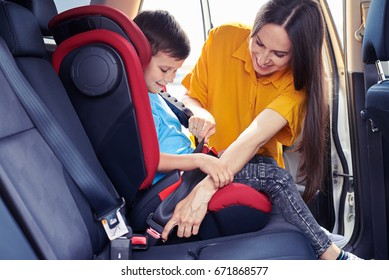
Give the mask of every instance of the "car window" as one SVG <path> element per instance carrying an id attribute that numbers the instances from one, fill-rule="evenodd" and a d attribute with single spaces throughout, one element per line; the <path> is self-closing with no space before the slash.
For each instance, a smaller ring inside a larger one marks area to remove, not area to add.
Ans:
<path id="1" fill-rule="evenodd" d="M 214 26 L 229 22 L 238 22 L 250 25 L 254 22 L 255 16 L 260 7 L 268 0 L 245 0 L 241 1 L 241 5 L 237 6 L 235 1 L 211 0 L 209 2 L 212 19 Z"/>
<path id="2" fill-rule="evenodd" d="M 201 1 L 197 0 L 163 0 L 143 0 L 142 10 L 150 10 L 158 9 L 167 10 L 174 15 L 177 20 L 188 34 L 191 44 L 191 53 L 185 62 L 182 68 L 177 71 L 177 75 L 174 83 L 168 85 L 167 90 L 178 98 L 186 91 L 180 83 L 184 76 L 192 69 L 201 53 L 202 46 L 205 40 L 204 35 Z M 237 7 L 235 1 L 213 0 L 209 0 L 209 9 L 213 26 L 217 26 L 224 23 L 233 22 L 239 22 L 251 25 L 260 6 L 268 0 L 242 0 L 242 4 Z M 188 18 L 186 11 L 191 10 L 191 16 Z"/>
<path id="3" fill-rule="evenodd" d="M 178 98 L 186 91 L 180 83 L 184 76 L 190 71 L 200 55 L 202 46 L 204 41 L 202 16 L 200 1 L 196 0 L 166 0 L 162 1 L 158 0 L 143 0 L 142 10 L 153 10 L 157 9 L 168 10 L 177 20 L 188 35 L 191 43 L 191 54 L 186 60 L 182 68 L 178 70 L 174 83 L 168 85 L 167 90 Z M 183 11 L 187 11 L 190 10 L 192 16 L 188 17 Z"/>
<path id="4" fill-rule="evenodd" d="M 61 0 L 54 0 L 55 4 L 56 4 L 57 10 L 59 13 L 68 9 L 80 6 L 89 5 L 90 1 L 91 0 L 69 0 L 65 1 Z"/>
<path id="5" fill-rule="evenodd" d="M 343 24 L 344 26 L 343 19 L 343 1 L 335 0 L 327 0 L 327 2 L 329 9 L 330 10 L 337 30 L 341 45 L 343 48 Z"/>
<path id="6" fill-rule="evenodd" d="M 185 62 L 183 66 L 177 73 L 176 79 L 174 83 L 168 86 L 168 89 L 173 90 L 179 95 L 185 91 L 180 84 L 183 78 L 193 67 L 201 53 L 201 49 L 205 39 L 204 34 L 201 1 L 197 0 L 166 0 L 162 1 L 158 0 L 144 0 L 142 6 L 142 10 L 153 9 L 160 9 L 167 10 L 172 13 L 187 32 L 191 43 L 191 53 Z M 240 22 L 249 25 L 253 23 L 256 14 L 259 9 L 267 0 L 241 0 L 242 5 L 237 6 L 235 1 L 213 0 L 209 0 L 209 9 L 212 25 L 215 26 L 230 22 Z M 342 31 L 343 25 L 342 17 L 343 15 L 343 6 L 342 1 L 334 0 L 327 1 L 332 14 L 339 34 L 340 40 L 342 44 L 343 33 Z M 91 2 L 88 0 L 53 0 L 56 4 L 58 13 L 74 7 L 79 6 L 87 5 Z M 191 18 L 184 11 L 191 10 Z"/>

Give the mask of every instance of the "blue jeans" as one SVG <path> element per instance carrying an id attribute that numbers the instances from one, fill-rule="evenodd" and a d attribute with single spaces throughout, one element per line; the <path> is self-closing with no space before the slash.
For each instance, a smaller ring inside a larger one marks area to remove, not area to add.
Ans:
<path id="1" fill-rule="evenodd" d="M 318 257 L 331 245 L 331 241 L 318 224 L 303 200 L 294 182 L 293 178 L 288 171 L 278 166 L 277 162 L 273 158 L 257 155 L 245 165 L 245 166 L 235 177 L 235 181 L 241 183 L 248 185 L 259 191 L 262 191 L 268 194 L 273 205 L 277 206 L 286 220 L 302 230 L 310 241 L 315 252 Z"/>

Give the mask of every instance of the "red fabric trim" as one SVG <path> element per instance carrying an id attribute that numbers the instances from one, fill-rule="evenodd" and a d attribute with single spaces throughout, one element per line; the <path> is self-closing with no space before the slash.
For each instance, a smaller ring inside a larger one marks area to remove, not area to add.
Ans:
<path id="1" fill-rule="evenodd" d="M 208 205 L 208 210 L 212 212 L 216 212 L 220 210 L 229 206 L 239 205 L 243 205 L 248 206 L 252 208 L 257 209 L 266 213 L 271 213 L 272 206 L 267 194 L 259 192 L 253 188 L 243 184 L 237 183 L 232 183 L 218 190 L 214 195 Z"/>
<path id="2" fill-rule="evenodd" d="M 207 144 L 204 144 L 203 149 L 202 147 L 201 153 L 215 155 L 213 156 L 218 156 L 218 151 L 217 153 L 216 147 L 215 149 L 212 145 L 210 148 Z"/>
<path id="3" fill-rule="evenodd" d="M 153 124 L 153 119 L 147 90 L 142 69 L 137 55 L 132 45 L 122 36 L 112 31 L 100 29 L 101 30 L 94 30 L 78 34 L 71 37 L 66 40 L 56 48 L 52 58 L 52 65 L 58 74 L 62 62 L 66 55 L 70 52 L 76 49 L 89 44 L 102 43 L 113 47 L 118 53 L 122 57 L 130 88 L 132 93 L 136 93 L 131 96 L 133 101 L 136 115 L 142 125 L 138 126 L 140 133 L 141 144 L 142 144 L 146 170 L 146 178 L 138 189 L 143 189 L 150 186 L 156 172 L 159 161 L 159 147 L 155 128 Z"/>
<path id="4" fill-rule="evenodd" d="M 48 24 L 50 30 L 55 30 L 56 26 L 61 23 L 65 21 L 82 17 L 93 16 L 99 15 L 110 19 L 117 23 L 121 27 L 125 34 L 129 37 L 131 41 L 134 45 L 139 57 L 141 62 L 142 68 L 146 67 L 150 61 L 152 54 L 150 45 L 147 39 L 143 33 L 137 25 L 125 14 L 119 10 L 109 6 L 101 5 L 91 5 L 87 6 L 83 6 L 74 8 L 63 12 L 59 14 L 52 18 Z"/>
<path id="5" fill-rule="evenodd" d="M 172 193 L 180 186 L 182 182 L 182 178 L 180 176 L 180 180 L 166 188 L 158 194 L 162 202 L 165 199 Z"/>

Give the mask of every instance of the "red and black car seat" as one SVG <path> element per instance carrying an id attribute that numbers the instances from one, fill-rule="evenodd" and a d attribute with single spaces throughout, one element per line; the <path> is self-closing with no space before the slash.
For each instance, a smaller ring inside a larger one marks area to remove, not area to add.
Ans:
<path id="1" fill-rule="evenodd" d="M 172 173 L 156 186 L 150 187 L 159 159 L 159 150 L 145 84 L 143 80 L 143 69 L 148 63 L 151 57 L 151 51 L 148 41 L 136 25 L 125 15 L 115 9 L 105 6 L 94 5 L 76 8 L 60 14 L 52 19 L 49 25 L 58 47 L 53 56 L 53 64 L 60 76 L 87 132 L 98 156 L 113 183 L 128 202 L 136 201 L 130 208 L 131 225 L 135 231 L 145 230 L 147 218 L 166 197 L 182 183 L 179 171 Z M 205 220 L 219 218 L 227 211 L 227 216 L 231 216 L 231 211 L 237 215 L 240 222 L 242 215 L 238 209 L 242 208 L 254 215 L 256 223 L 247 223 L 247 226 L 236 226 L 231 220 L 223 226 L 218 226 L 213 230 L 201 231 L 220 235 L 219 229 L 228 234 L 261 229 L 266 222 L 271 206 L 267 196 L 246 186 L 235 184 L 215 196 L 215 201 L 211 203 L 210 214 Z M 228 200 L 235 206 L 230 205 L 219 196 L 225 196 L 230 188 L 234 190 L 235 201 Z M 184 183 L 193 186 L 194 181 Z M 235 200 L 240 196 L 244 201 Z"/>
<path id="2" fill-rule="evenodd" d="M 155 186 L 150 186 L 156 171 L 159 159 L 159 149 L 146 86 L 144 81 L 143 70 L 148 64 L 151 58 L 151 48 L 146 38 L 134 22 L 123 13 L 111 7 L 99 5 L 93 5 L 72 9 L 58 15 L 49 22 L 49 27 L 58 45 L 52 57 L 52 62 L 63 83 L 100 160 L 109 177 L 120 193 L 130 205 L 129 212 L 130 224 L 135 232 L 146 230 L 148 216 L 155 211 L 164 199 L 170 196 L 178 188 L 192 188 L 202 176 L 201 172 L 182 177 L 178 170 L 168 175 Z M 210 204 L 209 212 L 201 228 L 200 236 L 204 238 L 258 230 L 266 224 L 271 207 L 271 203 L 266 195 L 244 185 L 234 183 L 225 187 L 215 195 Z M 169 203 L 165 203 L 170 210 L 163 210 L 160 218 L 152 227 L 162 226 L 168 220 L 175 206 L 187 192 L 177 198 L 170 197 Z"/>

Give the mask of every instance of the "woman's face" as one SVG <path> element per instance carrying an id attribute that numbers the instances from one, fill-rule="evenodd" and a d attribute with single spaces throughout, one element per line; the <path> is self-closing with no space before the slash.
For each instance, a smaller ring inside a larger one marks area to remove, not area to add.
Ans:
<path id="1" fill-rule="evenodd" d="M 164 89 L 167 84 L 172 83 L 176 75 L 177 70 L 182 66 L 184 60 L 177 60 L 169 55 L 163 52 L 159 51 L 156 55 L 152 56 L 151 60 L 149 64 L 144 71 L 144 75 L 147 88 L 149 92 L 153 93 L 157 93 Z"/>
<path id="2" fill-rule="evenodd" d="M 276 72 L 287 68 L 290 64 L 292 52 L 292 46 L 287 33 L 283 27 L 273 24 L 266 24 L 250 39 L 249 48 L 253 65 L 257 75 L 257 77 L 268 76 Z"/>

